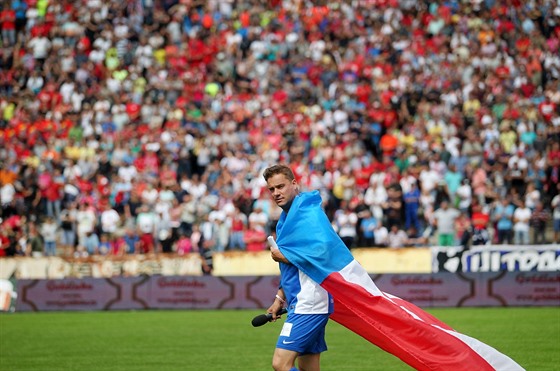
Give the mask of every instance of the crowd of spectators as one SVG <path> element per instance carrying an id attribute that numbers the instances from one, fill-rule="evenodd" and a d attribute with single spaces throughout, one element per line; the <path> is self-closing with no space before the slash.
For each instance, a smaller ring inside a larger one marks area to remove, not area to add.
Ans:
<path id="1" fill-rule="evenodd" d="M 261 171 L 278 162 L 291 164 L 303 190 L 320 190 L 327 214 L 347 247 L 384 246 L 388 247 L 500 243 L 519 244 L 559 242 L 560 218 L 559 184 L 560 166 L 560 1 L 554 0 L 459 0 L 439 1 L 384 0 L 320 1 L 292 0 L 111 0 L 5 0 L 0 11 L 0 198 L 1 204 L 0 255 L 115 255 L 156 252 L 185 254 L 192 251 L 261 250 L 281 211 L 270 201 Z"/>

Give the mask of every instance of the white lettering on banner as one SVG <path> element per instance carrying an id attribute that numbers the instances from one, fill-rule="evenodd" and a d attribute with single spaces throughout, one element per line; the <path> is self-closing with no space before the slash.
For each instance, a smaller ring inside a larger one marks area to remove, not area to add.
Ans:
<path id="1" fill-rule="evenodd" d="M 477 272 L 479 271 L 479 267 L 481 267 L 481 259 L 483 255 L 483 253 L 479 254 L 476 254 L 471 256 L 470 259 L 470 269 L 466 269 L 469 271 L 472 272 Z"/>
<path id="2" fill-rule="evenodd" d="M 476 253 L 471 255 L 467 255 L 467 258 L 470 257 L 470 272 L 493 272 L 501 270 L 501 252 L 497 251 L 482 251 L 484 252 Z"/>
<path id="3" fill-rule="evenodd" d="M 560 258 L 555 251 L 543 251 L 545 252 L 533 251 L 505 252 L 495 251 L 483 251 L 485 252 L 467 253 L 465 261 L 470 262 L 466 267 L 466 271 L 475 272 L 496 272 L 501 270 L 526 272 L 535 270 L 541 272 L 552 272 L 560 270 Z"/>
<path id="4" fill-rule="evenodd" d="M 452 272 L 456 272 L 460 270 L 464 272 L 497 272 L 501 271 L 522 272 L 556 272 L 560 271 L 560 250 L 557 245 L 487 245 L 483 246 L 473 246 L 469 249 L 465 250 L 457 247 L 432 247 L 433 273 L 443 271 Z"/>
<path id="5" fill-rule="evenodd" d="M 498 254 L 492 254 L 491 257 L 491 267 L 492 271 L 497 271 L 501 270 L 501 260 L 500 253 L 496 253 Z"/>
<path id="6" fill-rule="evenodd" d="M 560 271 L 560 255 L 555 257 L 555 253 L 551 251 L 548 251 L 541 254 L 541 255 L 546 258 L 539 260 L 537 268 L 537 271 Z"/>

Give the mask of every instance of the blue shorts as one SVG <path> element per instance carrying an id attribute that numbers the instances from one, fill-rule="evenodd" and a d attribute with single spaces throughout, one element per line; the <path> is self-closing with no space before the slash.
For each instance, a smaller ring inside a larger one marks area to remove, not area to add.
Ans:
<path id="1" fill-rule="evenodd" d="M 278 339 L 276 347 L 297 352 L 301 355 L 310 354 L 315 354 L 323 352 L 327 350 L 327 346 L 325 340 L 325 328 L 329 318 L 329 314 L 300 314 L 290 313 L 287 318 L 283 326 L 282 330 Z"/>

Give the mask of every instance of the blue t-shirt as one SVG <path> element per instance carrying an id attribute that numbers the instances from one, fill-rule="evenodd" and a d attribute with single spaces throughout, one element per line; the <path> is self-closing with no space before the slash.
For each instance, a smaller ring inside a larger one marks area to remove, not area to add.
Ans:
<path id="1" fill-rule="evenodd" d="M 406 192 L 403 197 L 405 205 L 405 207 L 406 207 L 414 209 L 420 208 L 419 207 L 420 192 L 417 187 L 416 189 Z"/>
<path id="2" fill-rule="evenodd" d="M 463 178 L 464 177 L 460 174 L 462 173 L 449 171 L 444 175 L 444 179 L 448 187 L 449 193 L 452 195 L 454 195 L 459 187 Z"/>
<path id="3" fill-rule="evenodd" d="M 502 204 L 498 204 L 494 211 L 494 215 L 498 217 L 497 224 L 497 230 L 507 230 L 512 229 L 513 225 L 512 217 L 514 213 L 514 206 L 510 204 L 504 207 Z"/>
<path id="4" fill-rule="evenodd" d="M 368 217 L 370 218 L 365 218 L 361 220 L 360 226 L 362 230 L 362 233 L 365 238 L 373 238 L 374 236 L 374 231 L 377 226 L 377 219 L 374 217 Z"/>
<path id="5" fill-rule="evenodd" d="M 324 314 L 333 312 L 333 299 L 327 291 L 302 272 L 295 266 L 291 264 L 280 263 L 281 281 L 281 286 L 284 292 L 288 306 L 288 311 L 300 314 Z"/>
<path id="6" fill-rule="evenodd" d="M 12 4 L 12 9 L 15 10 L 16 14 L 16 19 L 20 20 L 26 18 L 26 13 L 28 6 L 26 2 L 18 0 L 14 0 Z"/>

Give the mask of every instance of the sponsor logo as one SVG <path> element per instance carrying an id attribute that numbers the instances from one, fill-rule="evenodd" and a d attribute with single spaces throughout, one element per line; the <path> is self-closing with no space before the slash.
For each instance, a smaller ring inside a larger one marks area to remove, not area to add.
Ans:
<path id="1" fill-rule="evenodd" d="M 71 291 L 76 290 L 80 291 L 87 290 L 93 290 L 93 285 L 83 282 L 75 282 L 71 281 L 59 282 L 48 281 L 46 285 L 48 291 Z"/>
<path id="2" fill-rule="evenodd" d="M 395 285 L 439 285 L 443 284 L 443 280 L 438 278 L 430 277 L 404 277 L 397 275 L 390 280 Z"/>
<path id="3" fill-rule="evenodd" d="M 173 277 L 162 277 L 157 280 L 157 285 L 161 288 L 169 288 L 167 287 L 176 288 L 203 288 L 206 286 L 204 282 L 195 279 L 193 280 L 181 278 Z"/>

